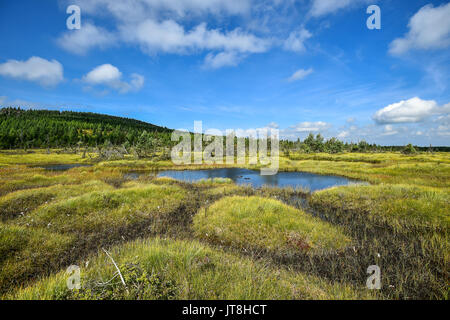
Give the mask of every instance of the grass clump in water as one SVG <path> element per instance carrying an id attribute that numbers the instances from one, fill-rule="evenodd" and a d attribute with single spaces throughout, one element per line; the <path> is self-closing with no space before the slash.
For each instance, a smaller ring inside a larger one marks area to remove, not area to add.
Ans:
<path id="1" fill-rule="evenodd" d="M 203 179 L 198 181 L 197 184 L 202 185 L 207 185 L 224 184 L 232 184 L 233 182 L 233 180 L 229 178 L 225 178 L 215 177 L 216 178 Z"/>
<path id="2" fill-rule="evenodd" d="M 253 196 L 249 197 L 234 196 L 224 198 L 211 205 L 207 210 L 201 209 L 194 218 L 193 227 L 197 237 L 214 243 L 243 248 L 255 248 L 272 251 L 289 251 L 330 250 L 341 249 L 350 244 L 351 240 L 341 232 L 339 228 L 331 225 L 311 216 L 300 210 L 289 206 L 277 200 Z"/>

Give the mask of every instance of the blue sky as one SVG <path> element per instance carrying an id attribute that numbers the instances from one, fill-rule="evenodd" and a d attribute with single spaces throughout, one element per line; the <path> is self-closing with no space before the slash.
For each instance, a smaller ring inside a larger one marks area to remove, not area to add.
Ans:
<path id="1" fill-rule="evenodd" d="M 89 111 L 129 117 L 172 128 L 193 129 L 194 120 L 203 120 L 203 128 L 228 129 L 278 127 L 283 138 L 303 138 L 310 132 L 321 133 L 326 137 L 337 136 L 344 141 L 365 141 L 390 145 L 412 143 L 420 145 L 450 145 L 450 5 L 449 1 L 341 0 L 189 0 L 144 0 L 122 1 L 92 0 L 46 1 L 0 1 L 0 105 L 66 110 Z M 73 3 L 81 8 L 81 30 L 68 30 L 66 8 Z M 366 25 L 368 5 L 377 4 L 381 10 L 381 30 L 369 30 Z"/>

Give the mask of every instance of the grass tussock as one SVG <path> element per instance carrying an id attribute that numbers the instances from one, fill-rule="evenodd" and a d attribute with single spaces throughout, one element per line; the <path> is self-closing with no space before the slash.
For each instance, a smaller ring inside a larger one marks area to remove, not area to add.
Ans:
<path id="1" fill-rule="evenodd" d="M 56 164 L 88 163 L 88 159 L 82 157 L 82 152 L 76 153 L 65 153 L 60 149 L 52 149 L 50 155 L 47 150 L 39 149 L 35 149 L 33 150 L 24 151 L 22 150 L 4 150 L 0 151 L 0 167 L 4 166 L 13 165 L 41 165 Z"/>
<path id="2" fill-rule="evenodd" d="M 113 189 L 110 185 L 96 180 L 94 180 L 80 185 L 58 185 L 47 187 L 21 190 L 10 193 L 0 198 L 0 221 L 6 221 L 6 220 L 24 216 L 38 207 L 51 202 L 78 196 L 82 194 L 100 190 L 107 191 Z"/>
<path id="3" fill-rule="evenodd" d="M 103 232 L 111 232 L 132 225 L 136 225 L 174 211 L 181 205 L 186 196 L 183 190 L 175 186 L 140 185 L 142 186 L 106 191 L 95 191 L 67 199 L 44 205 L 21 221 L 21 223 L 35 227 L 46 227 L 50 230 L 62 233 L 73 232 L 80 234 Z"/>
<path id="4" fill-rule="evenodd" d="M 341 249 L 350 244 L 351 240 L 343 234 L 338 228 L 317 219 L 298 209 L 289 206 L 277 200 L 258 197 L 248 197 L 234 196 L 224 198 L 211 205 L 208 209 L 201 209 L 194 218 L 193 227 L 198 238 L 228 246 L 247 248 L 257 248 L 272 251 L 288 251 L 297 250 L 301 251 L 318 250 L 332 250 Z"/>
<path id="5" fill-rule="evenodd" d="M 50 232 L 42 228 L 29 228 L 11 225 L 0 224 L 0 293 L 7 288 L 13 288 L 35 277 L 36 273 L 43 274 L 48 274 L 63 263 L 67 257 L 66 252 L 70 249 L 74 242 L 74 237 L 69 235 L 64 235 Z"/>
<path id="6" fill-rule="evenodd" d="M 374 186 L 353 186 L 332 188 L 314 193 L 311 199 L 311 204 L 328 210 L 357 211 L 365 214 L 368 219 L 386 222 L 394 227 L 401 228 L 421 227 L 423 228 L 434 229 L 438 228 L 442 230 L 450 228 L 450 195 L 447 191 L 435 188 L 404 185 L 386 185 L 383 184 Z"/>
<path id="7" fill-rule="evenodd" d="M 333 263 L 338 276 L 344 279 L 350 279 L 356 274 L 361 266 L 375 264 L 381 267 L 383 282 L 382 292 L 386 297 L 398 299 L 448 299 L 448 272 L 450 247 L 449 234 L 449 216 L 448 205 L 449 195 L 447 191 L 434 188 L 402 185 L 380 185 L 376 186 L 358 186 L 340 187 L 314 193 L 309 201 L 312 209 L 324 219 L 334 224 L 338 224 L 357 241 L 353 254 L 349 253 Z"/>
<path id="8" fill-rule="evenodd" d="M 114 168 L 82 167 L 75 168 L 65 171 L 49 171 L 42 168 L 34 167 L 21 166 L 8 166 L 0 169 L 0 180 L 2 183 L 0 186 L 0 196 L 14 191 L 58 185 L 78 185 L 93 180 L 98 180 L 110 184 L 111 186 L 118 187 L 126 181 L 121 170 Z"/>
<path id="9" fill-rule="evenodd" d="M 64 271 L 42 280 L 29 287 L 23 288 L 5 297 L 15 299 L 353 299 L 358 298 L 362 299 L 373 298 L 367 290 L 357 290 L 348 285 L 335 283 L 285 269 L 274 269 L 261 261 L 257 263 L 251 259 L 224 252 L 193 241 L 177 241 L 157 239 L 140 240 L 111 249 L 111 255 L 118 265 L 124 278 L 126 286 L 121 282 L 111 261 L 104 253 L 92 258 L 87 268 L 81 267 L 81 290 L 69 291 L 66 286 L 67 276 Z"/>

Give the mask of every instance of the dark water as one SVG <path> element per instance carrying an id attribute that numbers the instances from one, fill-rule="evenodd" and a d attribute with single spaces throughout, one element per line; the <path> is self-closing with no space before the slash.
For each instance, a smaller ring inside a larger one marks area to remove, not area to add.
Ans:
<path id="1" fill-rule="evenodd" d="M 162 171 L 157 174 L 158 177 L 169 177 L 180 180 L 192 182 L 204 179 L 215 178 L 229 178 L 238 184 L 249 184 L 256 188 L 260 187 L 264 185 L 280 187 L 301 187 L 312 191 L 324 189 L 335 186 L 347 185 L 353 183 L 361 183 L 363 182 L 342 177 L 321 175 L 303 172 L 279 172 L 275 175 L 271 176 L 261 176 L 259 170 L 257 171 L 239 168 L 225 168 L 221 169 L 197 170 L 188 170 L 180 171 L 172 170 Z"/>
<path id="2" fill-rule="evenodd" d="M 51 165 L 43 165 L 38 167 L 40 167 L 46 169 L 44 170 L 59 171 L 65 171 L 73 168 L 80 167 L 89 167 L 93 165 L 87 164 L 53 164 Z"/>

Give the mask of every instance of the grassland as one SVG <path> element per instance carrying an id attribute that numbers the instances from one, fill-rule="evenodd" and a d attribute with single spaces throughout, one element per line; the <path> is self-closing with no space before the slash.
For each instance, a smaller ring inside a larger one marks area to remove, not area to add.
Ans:
<path id="1" fill-rule="evenodd" d="M 369 185 L 339 187 L 312 193 L 302 190 L 271 188 L 254 189 L 248 186 L 238 186 L 225 179 L 188 183 L 145 175 L 133 180 L 124 175 L 128 172 L 151 171 L 162 169 L 185 169 L 189 167 L 175 167 L 168 161 L 125 159 L 113 161 L 100 161 L 93 157 L 83 158 L 81 153 L 66 154 L 59 151 L 0 151 L 0 293 L 3 299 L 202 299 L 206 298 L 229 299 L 356 299 L 363 298 L 398 299 L 448 299 L 450 196 L 450 155 L 443 153 L 424 153 L 408 156 L 397 153 L 367 154 L 296 154 L 280 158 L 280 170 L 332 174 L 368 181 Z M 69 292 L 65 284 L 67 277 L 65 270 L 71 263 L 82 267 L 82 290 Z M 365 288 L 367 266 L 379 264 L 382 274 L 382 290 L 375 292 Z M 38 166 L 59 163 L 90 163 L 92 167 L 79 167 L 64 171 L 48 171 Z M 112 264 L 102 249 L 109 250 L 123 272 L 127 287 L 120 281 Z M 213 168 L 221 165 L 189 166 L 190 168 Z"/>

